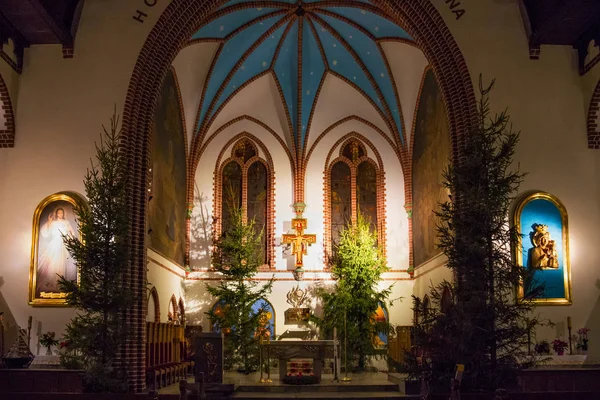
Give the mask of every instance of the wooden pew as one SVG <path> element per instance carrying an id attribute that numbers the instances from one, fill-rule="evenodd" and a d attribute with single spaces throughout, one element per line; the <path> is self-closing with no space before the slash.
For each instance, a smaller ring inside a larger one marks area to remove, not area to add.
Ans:
<path id="1" fill-rule="evenodd" d="M 146 368 L 147 386 L 153 390 L 172 384 L 187 376 L 190 362 L 184 361 L 185 348 L 184 339 L 184 327 L 170 323 L 161 323 L 147 322 Z"/>

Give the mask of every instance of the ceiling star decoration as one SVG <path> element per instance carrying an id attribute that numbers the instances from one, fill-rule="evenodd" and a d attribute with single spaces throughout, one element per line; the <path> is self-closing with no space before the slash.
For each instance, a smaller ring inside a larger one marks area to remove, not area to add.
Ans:
<path id="1" fill-rule="evenodd" d="M 250 82 L 269 72 L 280 87 L 297 153 L 302 152 L 306 145 L 311 119 L 325 76 L 329 73 L 342 79 L 364 95 L 373 104 L 395 134 L 397 145 L 406 145 L 395 82 L 380 42 L 387 40 L 413 40 L 403 29 L 390 20 L 375 6 L 366 0 L 341 2 L 319 0 L 298 2 L 289 0 L 263 2 L 243 0 L 231 0 L 218 9 L 192 37 L 193 41 L 215 41 L 220 43 L 204 87 L 197 118 L 196 133 L 203 134 L 229 99 Z"/>

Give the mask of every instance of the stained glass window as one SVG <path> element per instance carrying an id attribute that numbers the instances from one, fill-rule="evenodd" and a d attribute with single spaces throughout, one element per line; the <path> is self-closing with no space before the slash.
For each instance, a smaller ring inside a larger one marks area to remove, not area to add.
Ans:
<path id="1" fill-rule="evenodd" d="M 331 232 L 333 245 L 339 243 L 339 233 L 350 220 L 352 215 L 351 196 L 351 171 L 349 166 L 345 163 L 341 161 L 335 164 L 331 170 Z"/>
<path id="2" fill-rule="evenodd" d="M 231 223 L 230 207 L 233 203 L 242 209 L 242 218 L 246 221 L 254 218 L 256 233 L 262 232 L 261 243 L 262 241 L 263 261 L 266 265 L 269 261 L 267 247 L 269 235 L 267 208 L 269 197 L 268 168 L 262 160 L 258 159 L 257 148 L 253 143 L 246 139 L 242 139 L 233 146 L 230 160 L 226 161 L 223 169 L 220 189 L 222 194 L 221 207 L 222 224 L 220 228 L 222 233 L 226 232 Z"/>
<path id="3" fill-rule="evenodd" d="M 340 151 L 338 160 L 331 166 L 329 179 L 330 189 L 330 239 L 331 247 L 329 251 L 335 252 L 336 246 L 339 242 L 340 232 L 350 221 L 355 221 L 359 213 L 370 222 L 372 230 L 377 232 L 381 217 L 378 213 L 378 192 L 377 194 L 379 172 L 375 163 L 367 157 L 366 146 L 357 140 L 352 139 L 345 143 Z"/>
<path id="4" fill-rule="evenodd" d="M 266 262 L 265 253 L 266 255 L 266 237 L 267 207 L 267 171 L 265 166 L 261 161 L 256 161 L 249 167 L 247 175 L 247 217 L 249 221 L 254 217 L 256 233 L 262 232 L 261 240 L 262 244 L 264 262 Z"/>
<path id="5" fill-rule="evenodd" d="M 231 224 L 231 217 L 230 210 L 234 205 L 240 207 L 242 199 L 242 170 L 240 165 L 236 161 L 231 161 L 223 168 L 222 187 L 222 203 L 221 208 L 222 222 L 221 226 L 222 232 L 226 232 Z"/>
<path id="6" fill-rule="evenodd" d="M 376 230 L 377 226 L 377 183 L 376 170 L 374 165 L 368 161 L 364 161 L 359 165 L 357 170 L 356 187 L 357 193 L 358 209 L 363 216 L 369 221 L 373 230 Z"/>

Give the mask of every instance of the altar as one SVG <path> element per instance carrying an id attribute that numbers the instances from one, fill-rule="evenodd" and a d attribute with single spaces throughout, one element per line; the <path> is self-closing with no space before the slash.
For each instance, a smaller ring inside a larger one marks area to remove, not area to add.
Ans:
<path id="1" fill-rule="evenodd" d="M 261 346 L 263 360 L 267 360 L 271 358 L 277 358 L 279 361 L 279 375 L 281 382 L 287 377 L 299 376 L 314 376 L 317 384 L 321 382 L 322 371 L 324 362 L 326 358 L 334 359 L 334 351 L 335 344 L 334 340 L 281 340 L 263 343 Z"/>

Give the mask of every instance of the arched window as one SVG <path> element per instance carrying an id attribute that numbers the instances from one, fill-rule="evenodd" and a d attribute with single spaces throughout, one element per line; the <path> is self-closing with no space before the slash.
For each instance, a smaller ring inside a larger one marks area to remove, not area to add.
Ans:
<path id="1" fill-rule="evenodd" d="M 338 157 L 330 162 L 326 177 L 328 181 L 326 185 L 329 191 L 327 196 L 329 220 L 329 240 L 327 244 L 327 251 L 331 254 L 339 240 L 341 230 L 351 221 L 355 222 L 359 212 L 370 222 L 373 230 L 377 231 L 379 243 L 383 243 L 382 229 L 383 225 L 381 212 L 382 206 L 378 188 L 383 186 L 381 169 L 377 162 L 368 157 L 365 145 L 357 139 L 352 138 L 346 141 L 342 146 Z"/>
<path id="2" fill-rule="evenodd" d="M 271 228 L 268 223 L 268 209 L 270 197 L 270 169 L 265 161 L 259 157 L 256 145 L 247 138 L 243 138 L 234 145 L 230 157 L 221 164 L 221 169 L 218 175 L 217 190 L 220 199 L 217 203 L 217 215 L 221 215 L 217 228 L 218 235 L 227 231 L 231 225 L 232 220 L 230 212 L 232 206 L 241 207 L 242 213 L 242 218 L 244 222 L 254 219 L 256 233 L 262 233 L 261 238 L 264 264 L 269 264 L 269 250 L 267 245 L 271 236 Z"/>

